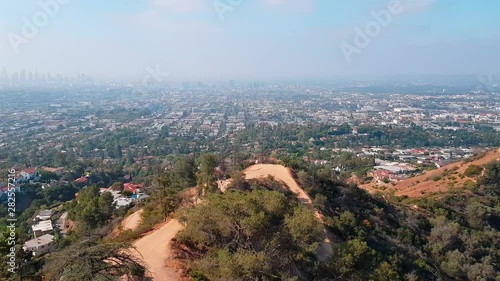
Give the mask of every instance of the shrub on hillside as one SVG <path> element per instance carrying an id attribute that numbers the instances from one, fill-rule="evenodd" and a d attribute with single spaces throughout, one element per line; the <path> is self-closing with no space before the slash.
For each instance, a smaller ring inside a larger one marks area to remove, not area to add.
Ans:
<path id="1" fill-rule="evenodd" d="M 482 166 L 474 165 L 475 164 L 471 165 L 465 170 L 464 175 L 468 177 L 475 177 L 481 174 L 483 170 Z"/>

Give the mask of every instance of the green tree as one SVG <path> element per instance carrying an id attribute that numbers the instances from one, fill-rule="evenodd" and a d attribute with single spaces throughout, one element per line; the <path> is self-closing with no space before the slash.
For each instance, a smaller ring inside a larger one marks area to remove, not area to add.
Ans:
<path id="1" fill-rule="evenodd" d="M 326 207 L 328 202 L 328 198 L 325 196 L 321 194 L 316 194 L 316 195 L 313 201 L 315 208 L 316 208 L 320 210 L 325 210 Z"/>
<path id="2" fill-rule="evenodd" d="M 51 254 L 47 257 L 47 263 L 44 270 L 47 280 L 60 280 L 71 281 L 94 280 L 98 281 L 113 280 L 118 280 L 124 276 L 128 278 L 127 280 L 144 280 L 146 270 L 140 259 L 132 255 L 133 248 L 127 244 L 107 244 L 109 243 L 97 244 L 88 242 L 84 242 L 59 252 Z"/>
<path id="3" fill-rule="evenodd" d="M 68 211 L 69 218 L 74 220 L 77 222 L 79 234 L 90 234 L 97 228 L 106 224 L 106 223 L 111 217 L 114 209 L 113 202 L 113 198 L 111 194 L 107 192 L 100 194 L 98 187 L 94 185 L 83 190 L 79 193 L 78 200 L 67 205 L 69 212 Z"/>
<path id="4" fill-rule="evenodd" d="M 40 179 L 39 177 L 40 182 L 42 182 L 47 183 L 51 181 L 49 180 L 58 180 L 59 178 L 56 173 L 51 172 L 42 170 L 41 172 L 40 170 Z"/>
<path id="5" fill-rule="evenodd" d="M 202 195 L 206 192 L 210 193 L 216 191 L 217 187 L 216 178 L 214 173 L 217 166 L 217 157 L 213 154 L 202 154 L 198 160 L 199 168 L 197 175 L 197 183 L 199 191 Z"/>
<path id="6" fill-rule="evenodd" d="M 121 182 L 114 182 L 111 187 L 112 190 L 117 191 L 122 191 L 124 187 L 123 183 Z"/>
<path id="7" fill-rule="evenodd" d="M 489 194 L 496 195 L 500 195 L 500 163 L 499 161 L 495 161 L 490 163 L 485 166 L 486 167 L 486 171 L 483 177 L 479 179 L 479 183 Z"/>
<path id="8" fill-rule="evenodd" d="M 311 211 L 286 198 L 284 194 L 275 191 L 259 190 L 248 192 L 235 191 L 222 194 L 212 194 L 205 198 L 203 203 L 187 211 L 182 220 L 186 225 L 185 230 L 178 235 L 178 239 L 181 243 L 194 247 L 196 251 L 206 252 L 203 258 L 193 263 L 193 270 L 210 280 L 260 280 L 283 279 L 290 277 L 310 274 L 313 267 L 314 251 L 323 234 L 320 224 Z"/>
<path id="9" fill-rule="evenodd" d="M 446 253 L 445 259 L 441 264 L 440 266 L 444 273 L 445 272 L 448 276 L 458 279 L 456 280 L 461 280 L 465 279 L 465 272 L 466 258 L 462 253 L 457 250 L 455 250 Z"/>
<path id="10" fill-rule="evenodd" d="M 182 158 L 177 158 L 173 163 L 173 181 L 181 187 L 179 188 L 185 188 L 192 187 L 196 185 L 196 167 L 195 163 L 194 158 L 190 157 L 184 157 Z"/>
<path id="11" fill-rule="evenodd" d="M 114 199 L 112 194 L 109 192 L 104 192 L 99 196 L 98 201 L 99 213 L 101 216 L 100 221 L 105 222 L 110 219 L 113 214 L 113 212 L 115 209 L 113 202 Z"/>
<path id="12" fill-rule="evenodd" d="M 480 166 L 472 164 L 464 171 L 464 175 L 468 177 L 474 177 L 480 175 L 483 170 L 484 169 Z"/>
<path id="13" fill-rule="evenodd" d="M 46 187 L 43 191 L 42 193 L 45 201 L 47 205 L 51 205 L 58 202 L 65 202 L 71 200 L 75 198 L 75 193 L 79 191 L 73 186 L 69 185 L 53 185 L 55 186 Z"/>
<path id="14" fill-rule="evenodd" d="M 349 279 L 360 280 L 370 272 L 373 262 L 375 251 L 369 248 L 366 242 L 358 239 L 354 239 L 334 245 L 334 254 L 329 262 L 329 267 L 332 272 L 332 275 L 337 276 L 343 276 Z"/>
<path id="15" fill-rule="evenodd" d="M 479 263 L 475 263 L 467 267 L 467 276 L 468 280 L 475 281 L 491 281 L 495 280 L 495 281 L 500 279 L 500 272 L 494 268 L 491 264 L 491 261 L 486 259 L 486 261 L 484 262 Z"/>
<path id="16" fill-rule="evenodd" d="M 465 214 L 467 221 L 471 227 L 476 228 L 481 228 L 485 223 L 485 219 L 488 212 L 487 208 L 477 201 L 471 200 L 470 201 L 465 209 Z"/>
<path id="17" fill-rule="evenodd" d="M 398 276 L 397 269 L 396 269 L 389 263 L 385 261 L 384 261 L 375 269 L 373 274 L 372 275 L 372 280 L 377 281 L 396 281 L 401 280 L 399 274 Z"/>
<path id="18" fill-rule="evenodd" d="M 284 223 L 287 231 L 288 231 L 297 245 L 309 252 L 313 252 L 317 248 L 319 239 L 324 236 L 322 228 L 313 214 L 310 209 L 307 209 L 306 207 L 299 205 L 294 209 L 292 214 L 286 214 Z"/>
<path id="19" fill-rule="evenodd" d="M 334 229 L 338 231 L 342 236 L 347 238 L 354 237 L 357 235 L 357 228 L 358 222 L 355 216 L 352 212 L 348 211 L 343 211 L 339 216 L 335 217 L 334 216 L 333 225 Z"/>
<path id="20" fill-rule="evenodd" d="M 454 222 L 450 223 L 445 221 L 445 218 L 441 217 L 442 218 L 438 218 L 438 223 L 432 229 L 429 238 L 429 246 L 433 256 L 439 260 L 442 255 L 447 252 L 455 249 L 459 246 L 461 241 L 460 238 L 461 229 L 459 224 Z"/>
<path id="21" fill-rule="evenodd" d="M 178 194 L 180 190 L 173 185 L 172 176 L 171 174 L 163 174 L 156 178 L 150 206 L 157 209 L 163 216 L 165 218 L 173 212 L 179 206 L 180 202 L 180 198 Z"/>

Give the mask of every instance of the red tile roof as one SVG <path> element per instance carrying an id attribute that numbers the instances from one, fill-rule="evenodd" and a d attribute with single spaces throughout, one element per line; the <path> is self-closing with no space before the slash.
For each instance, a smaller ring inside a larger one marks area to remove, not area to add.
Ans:
<path id="1" fill-rule="evenodd" d="M 75 182 L 82 183 L 87 182 L 87 178 L 85 177 L 81 177 L 77 179 L 76 178 Z"/>
<path id="2" fill-rule="evenodd" d="M 28 168 L 21 170 L 21 173 L 34 174 L 36 172 L 36 168 Z"/>
<path id="3" fill-rule="evenodd" d="M 126 183 L 125 182 L 123 191 L 129 191 L 134 193 L 138 190 L 136 189 L 140 189 L 144 188 L 144 185 L 142 184 L 130 183 Z"/>

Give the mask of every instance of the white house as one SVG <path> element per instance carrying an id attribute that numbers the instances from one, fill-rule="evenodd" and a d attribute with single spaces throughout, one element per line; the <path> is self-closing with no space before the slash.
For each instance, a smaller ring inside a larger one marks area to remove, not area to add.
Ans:
<path id="1" fill-rule="evenodd" d="M 53 233 L 53 229 L 52 222 L 49 220 L 43 220 L 45 221 L 41 221 L 36 224 L 32 226 L 32 228 L 34 235 L 35 238 L 48 234 Z"/>
<path id="2" fill-rule="evenodd" d="M 24 251 L 28 251 L 32 252 L 33 256 L 39 256 L 49 252 L 53 249 L 54 245 L 54 236 L 49 234 L 46 234 L 39 237 L 25 242 L 23 246 Z"/>
<path id="3" fill-rule="evenodd" d="M 37 216 L 36 216 L 34 220 L 38 220 L 43 221 L 48 220 L 50 219 L 52 214 L 52 210 L 41 210 Z"/>

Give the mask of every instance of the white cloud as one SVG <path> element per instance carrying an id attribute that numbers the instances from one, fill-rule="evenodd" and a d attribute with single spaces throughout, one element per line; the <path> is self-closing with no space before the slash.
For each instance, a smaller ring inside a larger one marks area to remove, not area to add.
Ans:
<path id="1" fill-rule="evenodd" d="M 401 4 L 402 10 L 401 14 L 411 14 L 421 12 L 430 9 L 435 4 L 436 0 L 400 0 Z"/>
<path id="2" fill-rule="evenodd" d="M 308 13 L 314 10 L 316 2 L 316 0 L 261 0 L 261 4 L 262 3 L 267 6 L 282 9 L 286 11 L 296 12 L 303 13 Z"/>
<path id="3" fill-rule="evenodd" d="M 184 12 L 204 10 L 208 7 L 208 1 L 204 0 L 151 0 L 151 2 L 153 6 L 171 10 Z"/>

